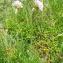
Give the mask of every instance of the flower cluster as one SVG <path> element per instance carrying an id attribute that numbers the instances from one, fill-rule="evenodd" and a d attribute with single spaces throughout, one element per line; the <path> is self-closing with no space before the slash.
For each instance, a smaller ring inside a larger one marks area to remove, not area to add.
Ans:
<path id="1" fill-rule="evenodd" d="M 22 8 L 23 8 L 23 7 L 22 3 L 18 0 L 16 1 L 15 1 L 11 4 L 16 8 L 15 12 L 16 14 L 18 10 L 16 9 Z M 36 7 L 40 10 L 42 11 L 43 9 L 43 3 L 42 2 L 38 0 L 34 0 L 35 6 Z"/>

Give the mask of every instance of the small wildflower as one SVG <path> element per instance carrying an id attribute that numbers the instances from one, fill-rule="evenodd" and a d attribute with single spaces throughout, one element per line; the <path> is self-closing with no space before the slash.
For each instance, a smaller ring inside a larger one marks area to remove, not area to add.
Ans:
<path id="1" fill-rule="evenodd" d="M 22 3 L 19 1 L 15 1 L 11 4 L 15 7 L 15 14 L 17 14 L 19 8 L 23 8 Z"/>
<path id="2" fill-rule="evenodd" d="M 23 8 L 22 3 L 19 1 L 14 1 L 12 4 L 16 9 Z"/>
<path id="3" fill-rule="evenodd" d="M 35 7 L 40 8 L 38 9 L 42 11 L 43 9 L 43 3 L 41 1 L 37 0 L 33 1 L 35 2 Z"/>

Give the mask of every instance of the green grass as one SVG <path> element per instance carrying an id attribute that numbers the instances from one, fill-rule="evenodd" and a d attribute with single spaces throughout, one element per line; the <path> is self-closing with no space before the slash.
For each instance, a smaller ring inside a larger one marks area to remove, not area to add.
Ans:
<path id="1" fill-rule="evenodd" d="M 13 6 L 12 7 L 12 3 L 8 2 L 7 3 L 6 5 L 3 0 L 1 0 L 0 3 L 0 63 L 62 63 L 63 61 L 63 1 L 57 0 L 44 0 L 44 7 L 42 13 L 40 10 L 36 9 L 32 12 L 32 8 L 34 8 L 34 4 L 33 0 L 27 1 L 29 0 L 20 0 L 23 4 L 23 8 L 18 10 L 18 12 L 19 13 L 15 14 L 15 10 Z"/>

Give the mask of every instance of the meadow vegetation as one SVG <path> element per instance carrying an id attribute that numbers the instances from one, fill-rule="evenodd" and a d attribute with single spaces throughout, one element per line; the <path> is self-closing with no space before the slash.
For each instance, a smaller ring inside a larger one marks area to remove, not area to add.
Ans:
<path id="1" fill-rule="evenodd" d="M 12 1 L 10 0 L 6 2 L 3 1 L 5 0 L 0 0 L 0 63 L 63 63 L 63 0 L 43 0 L 43 4 L 44 6 L 42 11 L 40 11 L 40 10 L 36 8 L 32 11 L 32 10 L 35 6 L 34 5 L 34 1 L 32 0 L 19 0 L 22 2 L 23 6 L 23 8 L 18 9 L 18 13 L 16 15 L 15 13 L 15 9 L 12 5 Z"/>

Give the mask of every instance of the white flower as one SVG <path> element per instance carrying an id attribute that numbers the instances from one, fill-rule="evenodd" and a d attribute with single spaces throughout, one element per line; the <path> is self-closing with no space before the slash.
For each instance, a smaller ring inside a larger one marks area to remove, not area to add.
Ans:
<path id="1" fill-rule="evenodd" d="M 16 9 L 21 8 L 23 8 L 22 3 L 19 1 L 14 1 L 12 4 Z"/>
<path id="2" fill-rule="evenodd" d="M 43 3 L 41 1 L 37 0 L 33 1 L 35 2 L 35 6 L 39 8 L 39 10 L 41 10 L 42 12 L 43 8 Z"/>

